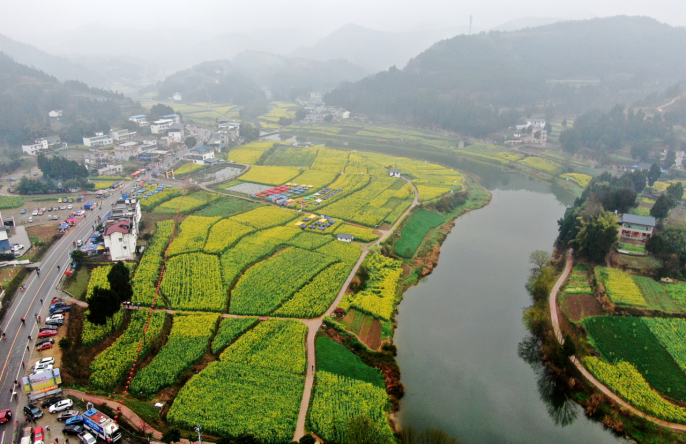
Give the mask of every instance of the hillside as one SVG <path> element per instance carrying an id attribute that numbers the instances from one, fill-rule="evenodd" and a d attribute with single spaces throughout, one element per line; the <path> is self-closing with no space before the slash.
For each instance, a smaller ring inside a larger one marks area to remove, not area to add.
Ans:
<path id="1" fill-rule="evenodd" d="M 511 119 L 497 122 L 499 114 L 490 106 L 502 108 L 532 107 L 545 101 L 551 101 L 559 111 L 581 112 L 594 107 L 608 108 L 620 100 L 629 103 L 643 96 L 652 89 L 661 89 L 686 76 L 686 60 L 681 56 L 686 40 L 686 29 L 669 26 L 648 18 L 619 16 L 610 18 L 563 22 L 514 32 L 492 32 L 469 36 L 463 35 L 439 42 L 410 61 L 404 69 L 381 72 L 373 78 L 342 86 L 327 96 L 327 103 L 343 106 L 360 113 L 406 119 L 481 136 Z M 487 124 L 476 126 L 460 117 L 451 115 L 456 101 L 475 110 Z"/>
<path id="2" fill-rule="evenodd" d="M 429 31 L 399 32 L 390 32 L 374 30 L 353 24 L 348 24 L 319 40 L 314 45 L 300 47 L 287 55 L 294 57 L 326 61 L 328 60 L 343 59 L 362 67 L 369 73 L 387 69 L 392 66 L 403 67 L 414 56 L 439 40 L 457 34 L 458 29 L 441 29 Z"/>
<path id="3" fill-rule="evenodd" d="M 30 45 L 15 41 L 5 36 L 0 35 L 0 51 L 12 58 L 19 63 L 41 70 L 55 77 L 60 80 L 77 80 L 97 86 L 104 86 L 104 81 L 103 76 L 80 65 L 72 62 L 62 57 L 52 55 Z"/>

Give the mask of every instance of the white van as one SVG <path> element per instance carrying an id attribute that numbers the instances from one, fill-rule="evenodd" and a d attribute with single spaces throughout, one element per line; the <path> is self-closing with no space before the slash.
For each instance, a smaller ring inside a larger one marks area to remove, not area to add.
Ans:
<path id="1" fill-rule="evenodd" d="M 32 216 L 28 218 L 28 222 L 31 223 L 33 222 L 33 218 Z"/>

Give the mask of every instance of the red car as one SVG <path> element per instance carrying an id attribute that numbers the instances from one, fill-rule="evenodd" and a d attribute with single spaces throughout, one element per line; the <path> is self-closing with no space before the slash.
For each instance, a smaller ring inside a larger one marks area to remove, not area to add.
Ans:
<path id="1" fill-rule="evenodd" d="M 5 410 L 0 411 L 0 424 L 3 424 L 8 422 L 11 420 L 12 414 L 10 410 L 9 409 L 5 409 Z"/>
<path id="2" fill-rule="evenodd" d="M 50 349 L 54 346 L 53 345 L 52 343 L 43 343 L 36 347 L 36 348 L 37 351 L 41 351 L 45 350 Z"/>
<path id="3" fill-rule="evenodd" d="M 41 441 L 44 441 L 44 437 L 43 428 L 41 427 L 36 427 L 34 430 L 34 443 Z"/>
<path id="4" fill-rule="evenodd" d="M 55 329 L 51 330 L 45 330 L 38 333 L 38 337 L 40 338 L 53 336 L 57 334 L 57 330 L 53 330 Z"/>

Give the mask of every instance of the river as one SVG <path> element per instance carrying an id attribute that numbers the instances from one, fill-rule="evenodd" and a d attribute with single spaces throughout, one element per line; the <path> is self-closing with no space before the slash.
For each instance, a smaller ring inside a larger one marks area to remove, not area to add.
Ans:
<path id="1" fill-rule="evenodd" d="M 573 201 L 572 196 L 544 182 L 516 173 L 507 173 L 495 168 L 480 167 L 468 169 L 482 176 L 484 185 L 494 193 L 488 206 L 461 216 L 443 245 L 438 265 L 430 276 L 406 292 L 399 309 L 395 339 L 406 394 L 402 400 L 399 416 L 402 425 L 410 425 L 416 430 L 440 428 L 463 443 L 615 443 L 620 441 L 598 423 L 586 419 L 581 409 L 566 397 L 566 391 L 555 384 L 537 358 L 538 348 L 521 322 L 523 310 L 532 303 L 524 287 L 530 266 L 527 256 L 536 249 L 551 251 L 557 231 L 557 221 Z"/>

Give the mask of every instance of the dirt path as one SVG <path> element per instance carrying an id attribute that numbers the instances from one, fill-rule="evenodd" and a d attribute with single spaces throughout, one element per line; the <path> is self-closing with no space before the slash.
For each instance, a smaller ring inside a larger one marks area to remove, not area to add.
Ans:
<path id="1" fill-rule="evenodd" d="M 649 415 L 631 405 L 618 396 L 602 383 L 595 378 L 583 365 L 575 356 L 571 356 L 570 360 L 586 379 L 606 396 L 614 401 L 619 405 L 629 410 L 633 414 L 663 427 L 679 431 L 686 431 L 686 425 L 679 424 L 662 420 Z M 557 281 L 550 294 L 549 303 L 554 332 L 559 343 L 563 346 L 564 340 L 559 325 L 557 302 L 557 294 L 561 286 L 565 281 L 571 270 L 573 262 L 572 255 L 573 252 L 571 248 L 567 254 L 566 266 L 563 273 Z"/>

